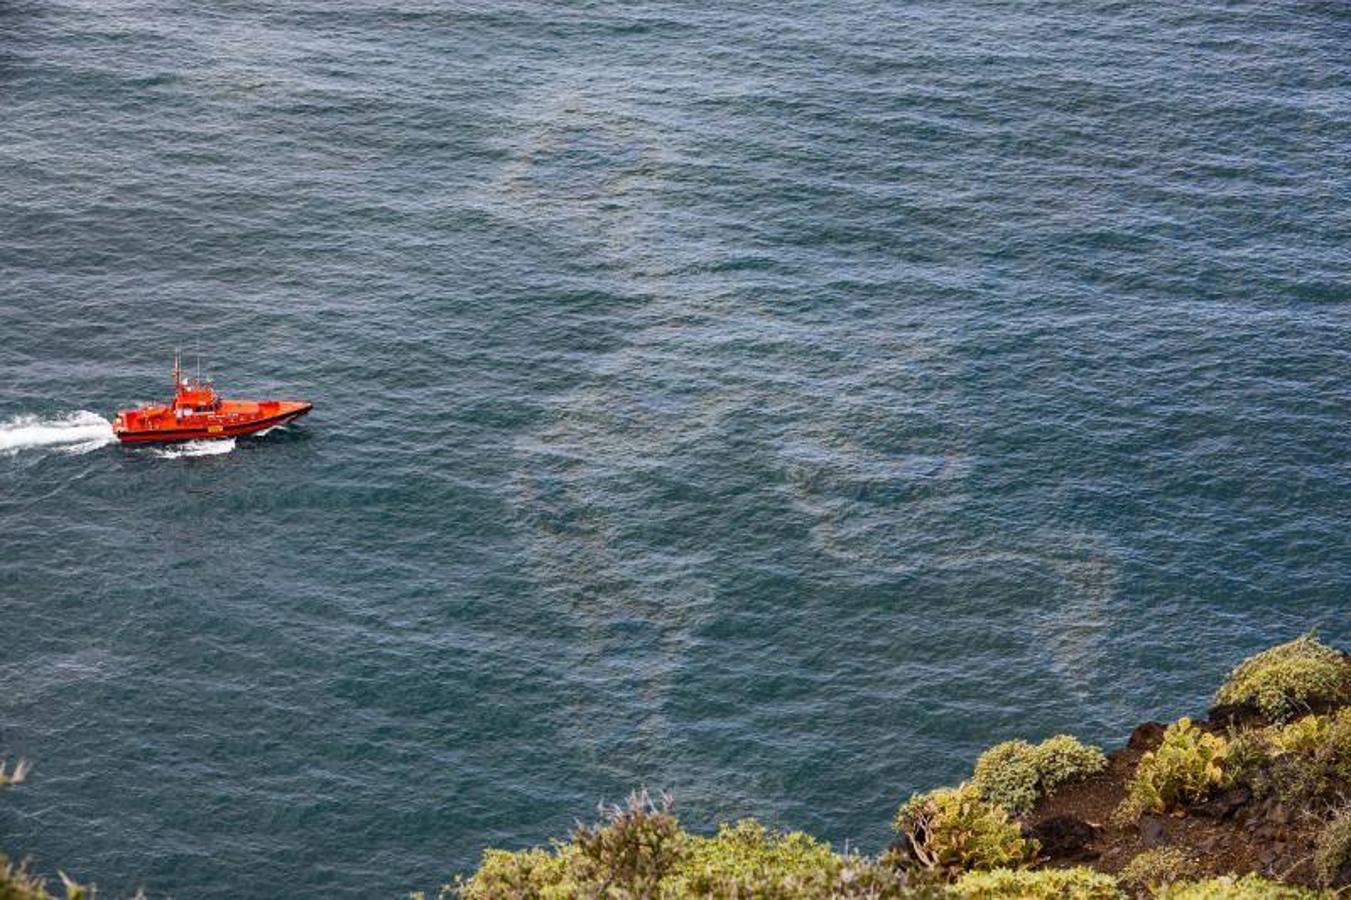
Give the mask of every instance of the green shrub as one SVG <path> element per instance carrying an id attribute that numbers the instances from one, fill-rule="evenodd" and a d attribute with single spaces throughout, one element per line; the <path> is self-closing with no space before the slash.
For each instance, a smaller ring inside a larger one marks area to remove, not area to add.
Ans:
<path id="1" fill-rule="evenodd" d="M 1275 725 L 1266 730 L 1272 754 L 1295 753 L 1314 753 L 1327 743 L 1330 733 L 1330 718 L 1325 716 L 1309 715 L 1285 725 Z"/>
<path id="2" fill-rule="evenodd" d="M 957 788 L 943 788 L 914 796 L 897 811 L 893 826 L 908 842 L 915 857 L 922 866 L 954 874 L 966 870 L 1021 866 L 1034 858 L 1039 846 L 1035 840 L 1025 840 L 1017 823 L 1012 821 L 1006 808 L 984 801 L 973 784 L 965 783 Z"/>
<path id="3" fill-rule="evenodd" d="M 1125 900 L 1125 895 L 1111 876 L 1086 868 L 1079 867 L 1070 869 L 1017 870 L 1003 869 L 967 873 L 951 887 L 950 894 L 962 900 L 1067 900 Z"/>
<path id="4" fill-rule="evenodd" d="M 1016 814 L 1033 808 L 1039 796 L 1038 786 L 1039 775 L 1032 762 L 1035 746 L 1024 740 L 1012 740 L 997 744 L 981 754 L 976 763 L 972 781 L 983 799 L 1004 807 Z"/>
<path id="5" fill-rule="evenodd" d="M 761 898 L 768 900 L 815 900 L 824 896 L 844 900 L 920 900 L 941 897 L 935 886 L 927 890 L 893 867 L 857 855 L 839 856 L 827 845 L 802 833 L 772 833 L 752 819 L 721 827 L 714 837 L 693 836 L 681 831 L 663 807 L 656 807 L 641 795 L 626 808 L 609 810 L 600 825 L 576 830 L 573 843 L 555 845 L 554 850 L 488 851 L 471 879 L 441 888 L 439 900 L 569 900 L 586 897 L 595 900 L 738 900 Z"/>
<path id="6" fill-rule="evenodd" d="M 1182 849 L 1175 847 L 1162 847 L 1142 852 L 1136 856 L 1116 875 L 1122 884 L 1135 889 L 1153 889 L 1199 874 L 1199 867 L 1195 859 Z"/>
<path id="7" fill-rule="evenodd" d="M 578 896 L 579 886 L 572 873 L 572 863 L 577 851 L 572 845 L 558 844 L 552 852 L 537 847 L 514 852 L 494 849 L 484 851 L 479 867 L 471 878 L 454 888 L 443 888 L 439 896 L 448 899 L 456 894 L 468 900 L 506 900 L 513 897 L 522 900 L 565 900 Z"/>
<path id="8" fill-rule="evenodd" d="M 1330 719 L 1325 742 L 1318 750 L 1316 755 L 1327 765 L 1330 775 L 1344 782 L 1351 782 L 1351 707 L 1338 710 Z"/>
<path id="9" fill-rule="evenodd" d="M 1257 789 L 1257 785 L 1263 777 L 1271 762 L 1271 749 L 1265 729 L 1255 729 L 1231 734 L 1228 739 L 1224 764 L 1225 777 L 1229 782 L 1248 785 L 1253 788 L 1254 796 L 1262 796 Z"/>
<path id="10" fill-rule="evenodd" d="M 1351 806 L 1332 817 L 1325 825 L 1317 838 L 1314 857 L 1314 869 L 1321 884 L 1333 885 L 1344 867 L 1351 866 Z"/>
<path id="11" fill-rule="evenodd" d="M 785 860 L 777 865 L 772 862 L 742 866 L 745 860 L 735 862 L 729 867 L 716 863 L 688 875 L 677 875 L 663 881 L 659 896 L 663 900 L 747 900 L 752 897 L 767 900 L 816 900 L 829 897 L 833 900 L 942 900 L 942 893 L 934 886 L 916 885 L 902 872 L 877 860 L 852 854 L 847 856 L 829 855 L 822 866 L 813 866 L 806 860 Z"/>
<path id="12" fill-rule="evenodd" d="M 1127 795 L 1117 813 L 1118 821 L 1130 820 L 1144 812 L 1166 812 L 1203 799 L 1210 789 L 1225 782 L 1224 764 L 1227 747 L 1225 738 L 1201 731 L 1185 717 L 1167 727 L 1159 748 L 1143 755 L 1127 787 Z"/>
<path id="13" fill-rule="evenodd" d="M 725 900 L 747 900 L 764 897 L 768 900 L 816 900 L 826 896 L 834 900 L 946 900 L 947 894 L 945 888 L 927 874 L 903 871 L 879 859 L 851 853 L 842 857 L 842 864 L 833 884 L 829 885 L 827 890 L 804 894 L 801 898 L 783 898 L 768 894 L 747 894 Z"/>
<path id="14" fill-rule="evenodd" d="M 1296 809 L 1307 807 L 1320 800 L 1331 796 L 1332 788 L 1327 769 L 1311 756 L 1290 754 L 1274 758 L 1270 766 L 1257 781 L 1253 788 L 1254 796 L 1271 797 L 1288 807 Z"/>
<path id="15" fill-rule="evenodd" d="M 1351 780 L 1351 708 L 1344 708 L 1329 716 L 1306 716 L 1291 723 L 1241 732 L 1231 740 L 1224 767 L 1227 775 L 1235 782 L 1248 785 L 1258 799 L 1274 797 L 1289 805 L 1302 806 L 1332 795 L 1337 782 Z"/>
<path id="16" fill-rule="evenodd" d="M 579 826 L 573 833 L 573 845 L 576 851 L 571 868 L 575 871 L 579 882 L 611 886 L 622 894 L 643 897 L 655 896 L 660 881 L 684 859 L 688 837 L 670 811 L 670 797 L 664 795 L 657 803 L 644 791 L 630 796 L 625 806 L 615 806 L 605 810 L 602 821 L 593 826 Z"/>
<path id="17" fill-rule="evenodd" d="M 1155 900 L 1315 900 L 1321 896 L 1318 892 L 1296 886 L 1268 880 L 1252 874 L 1240 877 L 1226 876 L 1193 882 L 1178 882 L 1162 888 L 1155 893 Z"/>
<path id="18" fill-rule="evenodd" d="M 1272 648 L 1247 659 L 1233 670 L 1216 695 L 1216 703 L 1250 705 L 1272 720 L 1284 721 L 1309 710 L 1313 704 L 1341 703 L 1351 701 L 1351 672 L 1341 652 L 1320 643 L 1312 632 L 1292 641 Z"/>
<path id="19" fill-rule="evenodd" d="M 835 880 L 845 861 L 832 852 L 830 846 L 800 832 L 787 834 L 771 833 L 756 820 L 744 820 L 733 825 L 722 825 L 715 837 L 690 837 L 685 855 L 671 876 L 662 883 L 662 894 L 669 896 L 759 896 L 774 884 L 783 892 L 791 891 L 798 885 Z"/>
<path id="20" fill-rule="evenodd" d="M 689 839 L 669 810 L 670 798 L 663 796 L 658 804 L 645 792 L 632 794 L 625 805 L 604 809 L 601 821 L 593 826 L 578 826 L 569 844 L 556 844 L 552 850 L 535 848 L 519 851 L 487 850 L 472 878 L 441 888 L 440 897 L 459 895 L 467 900 L 564 900 L 580 896 L 601 897 L 655 897 L 660 882 L 683 860 Z"/>
<path id="21" fill-rule="evenodd" d="M 1035 745 L 1022 740 L 1007 741 L 994 746 L 981 755 L 975 766 L 973 782 L 984 800 L 1006 807 L 1016 815 L 1030 811 L 1041 798 L 1051 796 L 1059 785 L 1100 772 L 1106 765 L 1106 760 L 1100 748 L 1086 745 L 1069 735 L 1058 735 Z"/>

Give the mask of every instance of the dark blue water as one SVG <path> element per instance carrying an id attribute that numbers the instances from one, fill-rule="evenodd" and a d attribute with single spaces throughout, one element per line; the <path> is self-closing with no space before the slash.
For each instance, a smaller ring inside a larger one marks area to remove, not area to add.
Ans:
<path id="1" fill-rule="evenodd" d="M 1200 710 L 1229 664 L 1316 625 L 1331 642 L 1351 642 L 1351 9 L 1344 2 L 663 4 L 187 3 L 180 0 L 9 0 L 0 13 L 0 755 L 34 760 L 30 783 L 0 798 L 0 846 L 122 893 L 138 885 L 179 898 L 394 896 L 471 866 L 482 846 L 538 843 L 637 785 L 672 788 L 688 825 L 747 815 L 873 850 L 886 843 L 891 812 L 911 790 L 958 778 L 988 743 L 1067 730 L 1110 745 L 1139 720 Z M 310 398 L 311 417 L 258 440 L 166 453 L 118 448 L 92 414 L 164 396 L 173 347 L 197 348 L 227 394 Z"/>

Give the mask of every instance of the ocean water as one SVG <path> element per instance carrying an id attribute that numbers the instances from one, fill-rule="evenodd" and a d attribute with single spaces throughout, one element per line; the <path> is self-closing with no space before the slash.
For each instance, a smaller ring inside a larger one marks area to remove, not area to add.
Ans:
<path id="1" fill-rule="evenodd" d="M 10 0 L 0 5 L 0 756 L 34 762 L 29 783 L 0 797 L 0 847 L 124 895 L 141 884 L 153 898 L 394 897 L 472 867 L 482 847 L 540 843 L 635 787 L 669 788 L 692 828 L 749 815 L 871 851 L 886 845 L 891 812 L 913 790 L 960 778 L 990 742 L 1069 731 L 1110 746 L 1140 720 L 1198 711 L 1235 660 L 1315 626 L 1331 642 L 1351 643 L 1351 13 L 1345 2 L 627 3 Z M 226 395 L 309 398 L 310 417 L 261 438 L 160 450 L 120 448 L 102 421 L 120 407 L 165 396 L 173 347 L 197 351 Z"/>

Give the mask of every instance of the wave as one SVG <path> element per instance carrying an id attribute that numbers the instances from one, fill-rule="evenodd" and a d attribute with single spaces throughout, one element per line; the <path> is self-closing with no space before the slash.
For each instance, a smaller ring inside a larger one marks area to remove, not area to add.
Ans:
<path id="1" fill-rule="evenodd" d="M 81 410 L 57 417 L 44 419 L 30 415 L 22 415 L 0 424 L 0 453 L 13 454 L 25 449 L 41 447 L 55 447 L 69 453 L 85 453 L 116 442 L 111 422 L 94 412 Z"/>
<path id="2" fill-rule="evenodd" d="M 197 440 L 161 447 L 151 447 L 147 448 L 151 454 L 161 458 L 174 459 L 226 454 L 235 449 L 236 443 L 234 437 L 224 439 Z"/>

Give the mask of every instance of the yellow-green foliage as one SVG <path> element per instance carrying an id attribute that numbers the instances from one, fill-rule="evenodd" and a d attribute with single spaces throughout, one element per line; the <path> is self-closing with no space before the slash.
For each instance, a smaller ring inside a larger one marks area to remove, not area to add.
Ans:
<path id="1" fill-rule="evenodd" d="M 510 897 L 534 900 L 566 900 L 578 896 L 578 884 L 572 872 L 572 865 L 577 849 L 571 845 L 556 845 L 553 851 L 535 848 L 512 852 L 493 849 L 486 850 L 473 877 L 459 885 L 458 894 L 468 900 L 505 900 Z M 440 898 L 454 897 L 458 891 L 448 886 L 440 891 Z"/>
<path id="2" fill-rule="evenodd" d="M 4 855 L 0 853 L 0 900 L 56 900 L 56 896 L 48 892 L 43 880 L 29 874 L 23 865 L 16 867 L 8 861 Z M 95 892 L 93 888 L 81 885 L 73 881 L 63 873 L 59 873 L 64 890 L 65 900 L 94 900 Z"/>
<path id="3" fill-rule="evenodd" d="M 1036 840 L 1025 840 L 1017 823 L 1012 821 L 1006 809 L 982 799 L 977 788 L 970 782 L 955 788 L 943 788 L 914 796 L 897 811 L 893 826 L 908 842 L 915 856 L 924 867 L 951 872 L 1021 866 L 1035 857 L 1038 847 Z"/>
<path id="4" fill-rule="evenodd" d="M 53 900 L 41 880 L 29 875 L 23 866 L 16 867 L 0 854 L 0 900 Z"/>
<path id="5" fill-rule="evenodd" d="M 1143 755 L 1127 787 L 1127 795 L 1117 814 L 1120 820 L 1130 819 L 1144 812 L 1164 812 L 1181 808 L 1189 803 L 1201 800 L 1211 788 L 1223 784 L 1226 778 L 1223 767 L 1228 745 L 1223 737 L 1201 731 L 1185 717 L 1167 727 L 1159 748 Z"/>
<path id="6" fill-rule="evenodd" d="M 1342 869 L 1351 865 L 1351 806 L 1331 818 L 1324 826 L 1317 839 L 1314 860 L 1315 871 L 1321 883 L 1332 885 Z"/>
<path id="7" fill-rule="evenodd" d="M 1331 718 L 1325 743 L 1318 752 L 1321 758 L 1327 761 L 1332 775 L 1342 780 L 1351 782 L 1351 707 L 1341 709 Z"/>
<path id="8" fill-rule="evenodd" d="M 950 894 L 962 900 L 1078 900 L 1125 900 L 1125 895 L 1111 876 L 1087 868 L 1079 867 L 1070 869 L 1019 870 L 1001 869 L 991 871 L 967 873 L 951 887 Z"/>
<path id="9" fill-rule="evenodd" d="M 893 867 L 856 855 L 841 856 L 832 852 L 830 846 L 800 832 L 786 833 L 771 832 L 754 820 L 744 820 L 733 825 L 723 825 L 714 837 L 689 836 L 682 860 L 660 884 L 659 896 L 665 900 L 744 900 L 749 897 L 770 900 L 815 900 L 822 897 L 918 900 L 935 892 L 922 893 Z"/>
<path id="10" fill-rule="evenodd" d="M 1106 766 L 1106 758 L 1098 747 L 1086 745 L 1069 735 L 1058 735 L 1035 745 L 1023 740 L 1008 741 L 996 745 L 981 755 L 977 761 L 972 782 L 985 800 L 1005 807 L 1016 814 L 1030 810 L 1041 798 L 1051 796 L 1057 787 L 1065 783 L 1097 773 Z"/>
<path id="11" fill-rule="evenodd" d="M 1328 742 L 1331 729 L 1331 719 L 1325 716 L 1309 715 L 1289 724 L 1273 726 L 1266 730 L 1272 754 L 1293 753 L 1315 753 Z"/>
<path id="12" fill-rule="evenodd" d="M 609 808 L 596 826 L 578 826 L 570 844 L 556 844 L 551 851 L 537 848 L 513 852 L 494 850 L 485 851 L 479 868 L 468 881 L 441 889 L 442 898 L 457 892 L 467 900 L 506 900 L 512 898 L 535 900 L 561 900 L 579 896 L 624 898 L 655 896 L 661 881 L 684 859 L 689 838 L 669 811 L 669 798 L 657 804 L 644 792 L 631 795 L 626 806 Z"/>
<path id="13" fill-rule="evenodd" d="M 1292 641 L 1272 648 L 1247 659 L 1233 670 L 1216 695 L 1216 702 L 1223 704 L 1242 704 L 1254 707 L 1273 720 L 1284 721 L 1309 710 L 1311 704 L 1351 702 L 1351 673 L 1341 653 L 1320 643 L 1312 632 Z"/>
<path id="14" fill-rule="evenodd" d="M 1265 879 L 1255 875 L 1248 875 L 1238 878 L 1227 876 L 1193 882 L 1178 882 L 1162 888 L 1155 893 L 1155 900 L 1316 900 L 1327 895 L 1316 891 Z"/>
<path id="15" fill-rule="evenodd" d="M 723 825 L 715 837 L 690 837 L 686 854 L 678 868 L 662 886 L 663 892 L 684 896 L 731 896 L 737 893 L 736 886 L 742 886 L 742 895 L 749 886 L 778 881 L 789 885 L 825 876 L 834 879 L 842 865 L 842 859 L 832 852 L 830 846 L 800 832 L 787 834 L 771 833 L 756 820 L 744 820 L 732 825 Z"/>
<path id="16" fill-rule="evenodd" d="M 439 900 L 571 900 L 578 897 L 599 900 L 743 900 L 750 897 L 771 900 L 815 900 L 821 898 L 884 900 L 916 900 L 937 894 L 908 883 L 904 874 L 872 858 L 835 855 L 828 845 L 800 833 L 772 833 L 753 819 L 722 827 L 714 837 L 689 836 L 664 810 L 631 804 L 627 810 L 612 811 L 600 825 L 576 830 L 571 844 L 556 844 L 552 850 L 486 851 L 479 868 L 469 880 L 442 888 Z"/>
<path id="17" fill-rule="evenodd" d="M 1176 847 L 1162 847 L 1142 852 L 1135 856 L 1117 875 L 1120 882 L 1130 887 L 1155 889 L 1159 887 L 1199 873 L 1199 867 L 1196 862 L 1186 851 Z"/>
<path id="18" fill-rule="evenodd" d="M 1248 784 L 1258 798 L 1273 796 L 1296 807 L 1330 796 L 1338 781 L 1351 781 L 1351 708 L 1342 708 L 1334 714 L 1321 716 L 1309 715 L 1287 724 L 1270 726 L 1241 732 L 1230 742 L 1225 764 L 1226 773 L 1233 781 Z"/>

